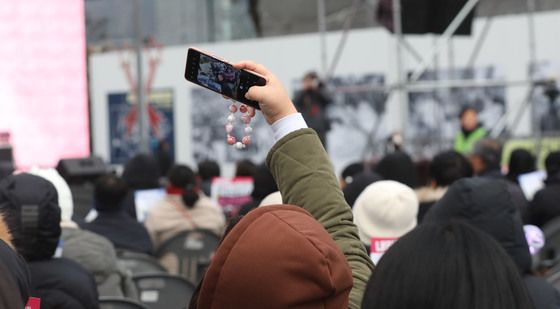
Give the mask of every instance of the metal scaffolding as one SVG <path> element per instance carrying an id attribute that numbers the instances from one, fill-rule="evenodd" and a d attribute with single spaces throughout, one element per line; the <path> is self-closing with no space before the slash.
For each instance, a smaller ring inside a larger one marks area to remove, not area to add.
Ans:
<path id="1" fill-rule="evenodd" d="M 514 116 L 516 124 L 527 109 L 531 108 L 532 131 L 538 142 L 542 138 L 534 116 L 535 108 L 533 103 L 534 86 L 540 82 L 534 79 L 534 67 L 538 61 L 535 22 L 536 0 L 526 0 L 528 25 L 529 57 L 528 61 L 531 68 L 527 73 L 527 78 L 523 80 L 505 81 L 453 80 L 419 81 L 422 74 L 426 72 L 442 52 L 447 49 L 450 57 L 450 62 L 454 64 L 454 56 L 452 42 L 452 38 L 459 27 L 481 0 L 468 0 L 443 33 L 434 43 L 430 51 L 424 57 L 406 39 L 403 33 L 401 16 L 402 6 L 401 0 L 393 0 L 394 44 L 396 59 L 396 82 L 385 86 L 371 87 L 355 87 L 355 91 L 373 90 L 384 92 L 387 96 L 387 101 L 395 94 L 400 108 L 401 115 L 400 130 L 405 132 L 408 115 L 408 95 L 410 91 L 421 92 L 429 92 L 439 89 L 506 86 L 504 87 L 530 87 Z M 352 25 L 355 12 L 365 5 L 376 6 L 378 0 L 355 0 L 346 18 L 342 35 L 328 71 L 324 76 L 328 81 L 334 74 Z M 488 16 L 481 32 L 475 43 L 467 64 L 470 68 L 474 67 L 481 50 L 485 42 L 493 21 L 493 16 Z M 496 138 L 501 136 L 508 129 L 507 112 L 490 131 L 490 136 Z M 404 69 L 404 52 L 409 54 L 416 62 L 416 66 L 411 76 L 407 78 Z M 318 0 L 323 6 L 318 12 L 319 20 L 325 19 L 324 0 Z M 321 38 L 326 36 L 326 27 L 319 27 Z M 378 126 L 374 126 L 374 131 L 370 132 L 370 136 L 375 136 Z M 326 59 L 326 51 L 321 51 L 322 59 Z M 327 48 L 324 43 L 321 48 Z M 369 146 L 374 147 L 370 141 Z"/>

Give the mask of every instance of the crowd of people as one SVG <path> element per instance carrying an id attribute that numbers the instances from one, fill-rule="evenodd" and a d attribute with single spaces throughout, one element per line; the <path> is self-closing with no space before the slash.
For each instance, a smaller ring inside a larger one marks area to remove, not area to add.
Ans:
<path id="1" fill-rule="evenodd" d="M 95 178 L 90 206 L 98 213 L 95 219 L 89 221 L 74 215 L 75 204 L 69 184 L 53 169 L 35 169 L 7 176 L 0 180 L 0 301 L 1 308 L 23 308 L 31 297 L 40 298 L 42 309 L 97 309 L 100 295 L 139 299 L 129 271 L 117 260 L 122 251 L 150 256 L 176 235 L 184 231 L 204 229 L 222 238 L 194 295 L 178 306 L 193 308 L 380 308 L 551 309 L 560 307 L 560 293 L 542 277 L 547 272 L 535 264 L 535 254 L 526 238 L 524 224 L 543 228 L 560 216 L 560 152 L 550 152 L 545 163 L 547 175 L 545 187 L 528 200 L 519 186 L 518 176 L 537 170 L 535 157 L 528 150 L 518 149 L 512 153 L 506 174 L 501 164 L 502 148 L 500 142 L 485 137 L 485 132 L 477 125 L 476 110 L 465 108 L 461 114 L 463 127 L 452 150 L 441 152 L 429 162 L 414 162 L 404 146 L 393 149 L 377 162 L 358 162 L 351 164 L 337 177 L 323 145 L 325 139 L 308 126 L 277 78 L 263 66 L 249 62 L 234 65 L 266 76 L 268 85 L 250 88 L 246 97 L 259 102 L 264 117 L 271 126 L 275 142 L 264 164 L 239 162 L 236 175 L 253 178 L 254 186 L 250 201 L 241 207 L 236 217 L 226 218 L 223 209 L 211 196 L 212 179 L 221 175 L 217 162 L 202 161 L 195 170 L 184 164 L 172 165 L 162 182 L 157 160 L 150 155 L 140 154 L 127 163 L 122 174 L 108 173 Z M 134 191 L 164 187 L 165 195 L 149 210 L 144 222 L 137 219 Z M 163 267 L 173 274 L 174 266 L 161 261 Z"/>

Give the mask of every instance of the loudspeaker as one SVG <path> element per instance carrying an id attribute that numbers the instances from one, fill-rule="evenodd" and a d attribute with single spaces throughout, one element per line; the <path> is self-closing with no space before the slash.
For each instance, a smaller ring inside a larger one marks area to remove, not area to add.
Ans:
<path id="1" fill-rule="evenodd" d="M 93 180 L 109 172 L 110 169 L 101 158 L 93 156 L 95 157 L 64 159 L 59 161 L 56 169 L 65 180 L 70 184 L 80 183 Z"/>
<path id="2" fill-rule="evenodd" d="M 401 12 L 403 34 L 424 34 L 429 33 L 442 34 L 464 6 L 468 0 L 401 0 L 402 14 Z M 381 0 L 378 7 L 377 12 L 378 22 L 388 29 L 389 31 L 394 32 L 393 12 L 393 0 Z M 470 35 L 472 30 L 472 24 L 475 14 L 475 10 L 472 10 L 457 30 L 454 35 Z"/>

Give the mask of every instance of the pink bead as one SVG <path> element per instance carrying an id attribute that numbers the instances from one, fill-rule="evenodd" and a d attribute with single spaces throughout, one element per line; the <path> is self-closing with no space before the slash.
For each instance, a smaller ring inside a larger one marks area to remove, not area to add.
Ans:
<path id="1" fill-rule="evenodd" d="M 244 138 L 243 136 L 242 143 L 245 145 L 249 145 L 251 141 L 251 138 L 249 136 L 245 136 Z"/>
<path id="2" fill-rule="evenodd" d="M 232 104 L 229 106 L 229 110 L 232 114 L 233 113 L 237 112 L 238 109 L 236 104 Z"/>
<path id="3" fill-rule="evenodd" d="M 249 124 L 251 121 L 251 117 L 247 115 L 243 115 L 241 118 L 241 121 L 245 124 Z"/>
<path id="4" fill-rule="evenodd" d="M 255 109 L 250 109 L 248 114 L 251 118 L 255 116 L 256 112 Z"/>
<path id="5" fill-rule="evenodd" d="M 236 138 L 234 136 L 230 135 L 228 135 L 227 138 L 227 143 L 230 145 L 234 145 L 236 142 Z"/>
<path id="6" fill-rule="evenodd" d="M 233 125 L 231 124 L 226 124 L 225 128 L 227 133 L 231 133 L 233 130 Z"/>
<path id="7" fill-rule="evenodd" d="M 246 113 L 247 111 L 247 107 L 245 105 L 241 105 L 239 109 L 241 113 Z"/>

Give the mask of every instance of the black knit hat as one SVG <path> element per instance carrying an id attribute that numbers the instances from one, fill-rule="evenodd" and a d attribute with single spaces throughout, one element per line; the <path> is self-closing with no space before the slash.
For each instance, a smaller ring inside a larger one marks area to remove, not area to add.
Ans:
<path id="1" fill-rule="evenodd" d="M 40 177 L 28 174 L 20 174 L 7 177 L 0 182 L 0 211 L 3 215 L 13 238 L 13 242 L 16 249 L 28 262 L 49 259 L 54 255 L 61 233 L 60 223 L 61 215 L 56 188 L 48 181 Z"/>

